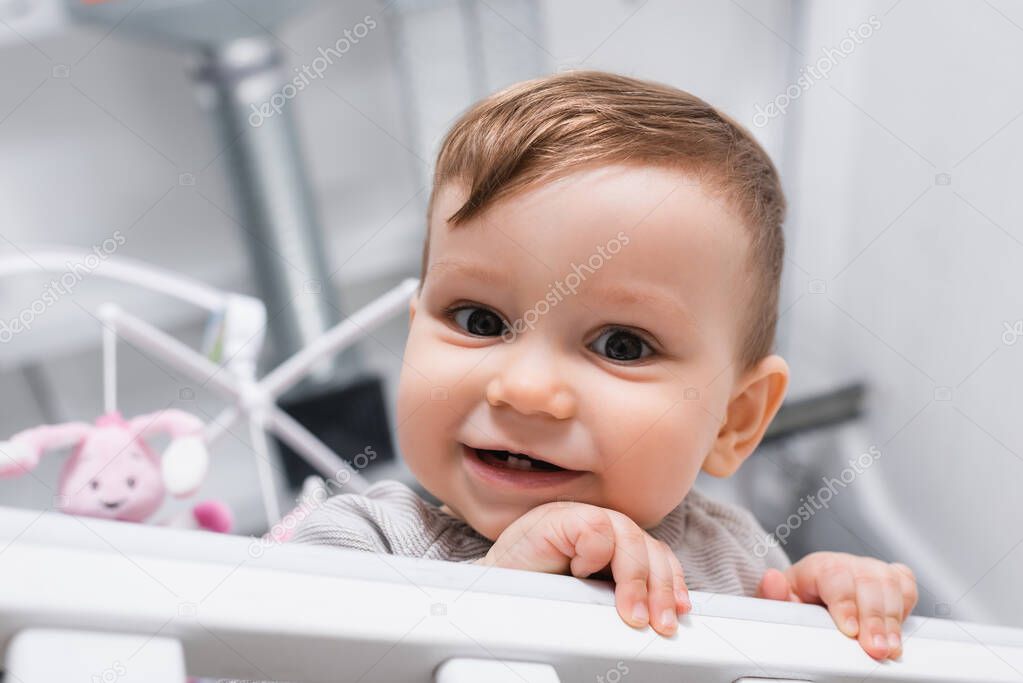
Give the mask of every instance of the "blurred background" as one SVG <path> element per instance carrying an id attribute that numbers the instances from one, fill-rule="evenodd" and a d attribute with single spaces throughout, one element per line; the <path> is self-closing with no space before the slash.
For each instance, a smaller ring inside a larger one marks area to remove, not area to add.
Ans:
<path id="1" fill-rule="evenodd" d="M 733 480 L 700 482 L 706 490 L 749 506 L 794 559 L 814 549 L 844 550 L 907 563 L 919 573 L 921 614 L 1023 627 L 1023 513 L 1023 423 L 1020 419 L 1023 321 L 1023 197 L 1016 186 L 1023 171 L 1023 93 L 1017 74 L 1023 59 L 1023 6 L 1004 0 L 845 2 L 617 0 L 356 0 L 345 2 L 222 0 L 116 0 L 105 2 L 0 0 L 0 257 L 29 258 L 34 249 L 57 245 L 88 255 L 144 261 L 222 290 L 256 296 L 267 303 L 267 337 L 258 359 L 268 369 L 345 316 L 418 271 L 433 156 L 446 129 L 470 103 L 512 82 L 567 69 L 604 69 L 681 86 L 714 104 L 751 129 L 779 165 L 791 205 L 779 348 L 792 367 L 791 397 L 769 440 Z M 90 275 L 32 315 L 29 330 L 0 335 L 0 439 L 42 422 L 90 421 L 103 412 L 99 306 L 109 300 L 199 349 L 210 315 L 190 304 Z M 393 403 L 407 326 L 400 315 L 288 398 L 294 414 L 351 459 L 367 445 L 380 454 L 363 474 L 412 481 L 393 450 Z M 120 345 L 119 402 L 126 415 L 176 407 L 211 420 L 225 405 L 214 393 L 130 345 Z M 200 498 L 220 497 L 233 507 L 241 534 L 267 529 L 248 432 L 239 425 L 218 442 Z M 49 510 L 64 453 L 44 460 L 35 476 L 0 482 L 0 504 Z M 32 272 L 0 281 L 0 322 L 17 320 L 55 276 Z M 305 470 L 283 451 L 271 467 L 282 499 L 293 500 Z"/>

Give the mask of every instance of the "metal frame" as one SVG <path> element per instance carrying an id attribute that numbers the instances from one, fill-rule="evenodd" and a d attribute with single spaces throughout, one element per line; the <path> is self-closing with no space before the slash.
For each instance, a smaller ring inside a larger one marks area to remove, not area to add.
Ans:
<path id="1" fill-rule="evenodd" d="M 903 661 L 879 664 L 837 631 L 823 608 L 693 592 L 695 609 L 672 639 L 628 627 L 617 617 L 609 584 L 567 577 L 307 546 L 269 546 L 260 540 L 0 508 L 0 564 L 7 590 L 0 591 L 0 650 L 15 681 L 31 683 L 11 654 L 13 637 L 30 629 L 75 631 L 75 638 L 102 633 L 179 642 L 190 675 L 299 682 L 337 680 L 388 681 L 429 680 L 448 659 L 470 659 L 550 665 L 531 668 L 548 678 L 552 667 L 561 681 L 613 680 L 626 672 L 629 681 L 685 680 L 693 683 L 731 681 L 744 677 L 829 681 L 1018 681 L 1023 675 L 1023 634 L 1022 630 L 912 617 L 907 622 Z M 118 659 L 124 652 L 113 647 L 97 656 Z"/>

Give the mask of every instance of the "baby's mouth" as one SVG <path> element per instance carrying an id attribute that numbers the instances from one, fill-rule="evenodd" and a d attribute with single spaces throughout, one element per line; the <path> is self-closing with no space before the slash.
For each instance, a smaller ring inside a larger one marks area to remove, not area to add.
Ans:
<path id="1" fill-rule="evenodd" d="M 473 447 L 462 443 L 465 464 L 468 474 L 483 485 L 507 492 L 514 491 L 520 494 L 527 491 L 545 490 L 549 492 L 555 489 L 569 486 L 577 479 L 586 475 L 586 471 L 568 469 L 532 455 L 500 449 Z"/>
<path id="2" fill-rule="evenodd" d="M 475 449 L 477 448 L 469 448 L 484 462 L 492 466 L 525 471 L 567 471 L 563 468 L 545 461 L 522 454 L 501 450 Z"/>

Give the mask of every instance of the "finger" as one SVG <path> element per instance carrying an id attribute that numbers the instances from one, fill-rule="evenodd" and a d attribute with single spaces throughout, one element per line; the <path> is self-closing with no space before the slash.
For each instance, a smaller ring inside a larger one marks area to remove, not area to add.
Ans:
<path id="1" fill-rule="evenodd" d="M 647 536 L 646 540 L 650 569 L 647 586 L 651 624 L 658 633 L 669 637 L 677 630 L 678 618 L 674 593 L 674 572 L 669 557 L 674 554 L 666 544 Z"/>
<path id="2" fill-rule="evenodd" d="M 893 563 L 892 567 L 898 571 L 900 579 L 903 604 L 902 620 L 904 621 L 912 612 L 918 601 L 919 597 L 917 584 L 915 576 L 911 569 L 907 565 L 900 563 Z"/>
<path id="3" fill-rule="evenodd" d="M 646 534 L 633 522 L 623 515 L 611 512 L 610 516 L 615 532 L 615 549 L 611 561 L 611 569 L 615 585 L 616 603 L 620 616 L 629 624 L 638 628 L 646 627 L 650 617 L 648 606 L 648 580 L 650 568 L 646 542 Z"/>
<path id="4" fill-rule="evenodd" d="M 888 656 L 889 650 L 885 621 L 885 601 L 883 584 L 879 578 L 873 575 L 859 577 L 856 582 L 856 599 L 858 610 L 859 628 L 858 638 L 862 647 L 868 654 L 876 659 L 883 659 Z"/>
<path id="5" fill-rule="evenodd" d="M 577 577 L 587 577 L 607 567 L 613 556 L 615 548 L 614 530 L 610 518 L 605 512 L 597 510 L 586 510 L 577 515 L 573 515 L 571 520 L 566 522 L 571 550 L 570 572 Z"/>
<path id="6" fill-rule="evenodd" d="M 834 622 L 841 632 L 850 637 L 857 637 L 861 625 L 858 616 L 856 581 L 853 574 L 846 563 L 839 561 L 823 563 L 817 573 L 816 590 L 821 602 L 826 606 Z"/>
<path id="7" fill-rule="evenodd" d="M 885 620 L 889 650 L 889 657 L 894 659 L 900 656 L 902 651 L 902 626 L 903 602 L 901 588 L 901 584 L 898 571 L 893 568 L 886 568 L 886 574 L 883 580 L 885 612 Z"/>
<path id="8" fill-rule="evenodd" d="M 670 552 L 669 558 L 674 574 L 674 589 L 676 604 L 678 610 L 681 615 L 690 612 L 692 608 L 692 603 L 685 580 L 684 570 L 679 559 L 674 552 Z"/>
<path id="9" fill-rule="evenodd" d="M 755 597 L 772 600 L 788 601 L 792 594 L 788 580 L 782 572 L 776 569 L 771 568 L 766 570 L 758 587 Z"/>
<path id="10" fill-rule="evenodd" d="M 574 557 L 573 545 L 578 531 L 564 520 L 574 516 L 559 511 L 550 503 L 534 508 L 516 520 L 501 533 L 482 561 L 484 565 L 549 573 L 564 573 L 570 568 L 570 560 Z"/>

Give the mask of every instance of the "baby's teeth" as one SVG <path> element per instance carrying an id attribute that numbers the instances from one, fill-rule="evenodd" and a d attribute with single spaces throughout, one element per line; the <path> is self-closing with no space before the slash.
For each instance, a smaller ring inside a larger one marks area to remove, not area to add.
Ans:
<path id="1" fill-rule="evenodd" d="M 523 470 L 530 470 L 532 466 L 530 459 L 520 458 L 509 454 L 507 461 L 507 465 L 512 468 Z"/>

